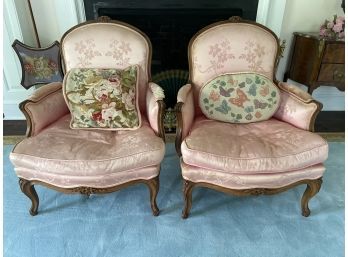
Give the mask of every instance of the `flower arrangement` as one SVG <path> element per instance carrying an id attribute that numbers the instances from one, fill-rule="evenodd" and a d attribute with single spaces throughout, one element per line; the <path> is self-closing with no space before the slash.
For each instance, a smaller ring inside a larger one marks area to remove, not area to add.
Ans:
<path id="1" fill-rule="evenodd" d="M 344 16 L 340 16 L 334 15 L 334 17 L 333 21 L 331 21 L 325 20 L 324 24 L 321 25 L 319 34 L 320 34 L 321 37 L 327 38 L 338 39 L 342 39 L 342 41 L 345 37 L 345 20 Z"/>

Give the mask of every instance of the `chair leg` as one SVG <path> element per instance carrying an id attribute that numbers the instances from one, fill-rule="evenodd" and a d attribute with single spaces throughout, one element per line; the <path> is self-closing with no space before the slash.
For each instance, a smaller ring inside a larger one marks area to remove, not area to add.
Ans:
<path id="1" fill-rule="evenodd" d="M 159 210 L 156 202 L 156 198 L 159 190 L 159 176 L 153 178 L 147 182 L 148 188 L 149 186 L 150 194 L 150 200 L 152 211 L 154 216 L 158 216 L 160 211 Z"/>
<path id="2" fill-rule="evenodd" d="M 189 214 L 192 204 L 192 192 L 194 185 L 194 183 L 190 181 L 186 180 L 184 180 L 183 187 L 183 191 L 184 199 L 185 203 L 184 208 L 182 212 L 182 218 L 185 219 L 189 216 Z"/>
<path id="3" fill-rule="evenodd" d="M 320 179 L 312 180 L 307 183 L 307 187 L 302 197 L 301 202 L 302 214 L 304 217 L 308 217 L 310 214 L 310 210 L 308 206 L 308 203 L 310 199 L 316 195 L 319 191 L 321 187 L 322 182 L 322 178 L 318 178 Z"/>
<path id="4" fill-rule="evenodd" d="M 31 209 L 30 207 L 29 213 L 33 216 L 37 215 L 38 213 L 39 199 L 33 184 L 31 184 L 31 182 L 27 180 L 20 178 L 19 180 L 19 184 L 22 192 L 31 200 L 32 204 Z"/>

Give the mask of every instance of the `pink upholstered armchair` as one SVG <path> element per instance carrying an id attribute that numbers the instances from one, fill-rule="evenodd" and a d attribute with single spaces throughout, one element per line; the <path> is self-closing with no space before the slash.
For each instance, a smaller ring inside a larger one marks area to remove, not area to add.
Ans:
<path id="1" fill-rule="evenodd" d="M 319 102 L 315 101 L 310 95 L 296 87 L 276 80 L 275 75 L 280 49 L 277 36 L 269 29 L 257 23 L 242 20 L 236 16 L 229 20 L 212 24 L 198 32 L 190 41 L 189 50 L 190 83 L 181 88 L 177 97 L 177 128 L 176 149 L 181 158 L 181 166 L 184 183 L 184 195 L 185 205 L 183 210 L 182 217 L 187 218 L 191 209 L 192 197 L 192 191 L 194 187 L 205 187 L 228 193 L 239 195 L 249 195 L 272 194 L 284 191 L 300 184 L 307 184 L 307 188 L 304 193 L 301 201 L 302 215 L 307 217 L 310 213 L 308 202 L 320 189 L 325 168 L 323 164 L 328 155 L 328 146 L 325 140 L 313 132 L 315 119 L 322 106 Z M 263 75 L 275 83 L 279 89 L 281 100 L 280 105 L 273 117 L 264 121 L 242 124 L 229 123 L 208 119 L 202 112 L 198 104 L 198 98 L 202 85 L 218 75 L 236 72 L 256 72 Z"/>
<path id="2" fill-rule="evenodd" d="M 66 73 L 73 68 L 81 67 L 86 68 L 113 68 L 122 69 L 128 66 L 137 64 L 139 68 L 139 103 L 142 119 L 142 126 L 135 130 L 111 131 L 70 129 L 69 124 L 71 116 L 62 94 L 62 83 L 54 83 L 48 84 L 36 90 L 30 98 L 19 105 L 27 120 L 27 138 L 15 146 L 10 156 L 19 180 L 20 187 L 24 194 L 29 197 L 32 203 L 30 214 L 37 215 L 39 201 L 34 185 L 39 184 L 66 193 L 79 193 L 83 194 L 108 193 L 138 183 L 144 183 L 149 187 L 151 208 L 155 217 L 160 213 L 156 203 L 156 198 L 159 188 L 159 178 L 160 164 L 164 156 L 165 147 L 164 140 L 163 118 L 164 106 L 162 89 L 150 81 L 151 51 L 151 44 L 147 36 L 137 29 L 125 23 L 110 20 L 104 17 L 98 21 L 86 22 L 73 27 L 63 35 L 61 43 L 62 62 Z"/>

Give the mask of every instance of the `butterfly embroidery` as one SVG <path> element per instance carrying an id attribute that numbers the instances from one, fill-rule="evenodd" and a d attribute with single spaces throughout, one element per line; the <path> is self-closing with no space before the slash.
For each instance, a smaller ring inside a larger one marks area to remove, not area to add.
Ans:
<path id="1" fill-rule="evenodd" d="M 246 115 L 245 118 L 247 120 L 251 120 L 252 118 L 252 114 L 250 113 Z"/>
<path id="2" fill-rule="evenodd" d="M 250 101 L 247 97 L 246 95 L 241 89 L 237 88 L 237 96 L 239 97 L 235 98 L 230 98 L 229 101 L 231 103 L 239 107 L 240 107 L 244 108 L 244 102 L 249 101 Z"/>
<path id="3" fill-rule="evenodd" d="M 238 84 L 238 80 L 231 79 L 230 78 L 227 82 L 231 84 L 232 85 Z"/>
<path id="4" fill-rule="evenodd" d="M 232 92 L 234 91 L 234 88 L 230 88 L 227 90 L 226 90 L 221 86 L 219 87 L 220 91 L 220 95 L 224 96 L 225 97 L 230 97 Z"/>
<path id="5" fill-rule="evenodd" d="M 238 86 L 241 88 L 244 88 L 245 86 L 245 82 L 242 82 L 241 84 L 240 82 Z"/>
<path id="6" fill-rule="evenodd" d="M 269 87 L 267 86 L 262 86 L 262 88 L 261 88 L 259 93 L 260 93 L 261 96 L 266 97 L 269 93 Z"/>
<path id="7" fill-rule="evenodd" d="M 245 112 L 250 113 L 254 111 L 254 107 L 252 106 L 247 106 L 244 110 Z"/>
<path id="8" fill-rule="evenodd" d="M 209 98 L 210 99 L 213 101 L 218 101 L 220 97 L 220 96 L 216 91 L 212 90 L 210 93 Z"/>
<path id="9" fill-rule="evenodd" d="M 260 77 L 256 76 L 255 77 L 255 82 L 256 84 L 260 84 L 261 82 L 261 81 Z"/>
<path id="10" fill-rule="evenodd" d="M 223 100 L 221 106 L 215 108 L 215 110 L 224 114 L 228 114 L 228 113 L 231 109 L 231 107 L 229 107 L 226 100 Z"/>
<path id="11" fill-rule="evenodd" d="M 256 109 L 265 109 L 268 105 L 267 103 L 263 103 L 256 99 L 254 99 L 255 110 Z"/>
<path id="12" fill-rule="evenodd" d="M 258 110 L 255 114 L 256 119 L 257 118 L 260 118 L 262 115 Z"/>
<path id="13" fill-rule="evenodd" d="M 248 95 L 249 94 L 253 96 L 256 96 L 256 84 L 252 84 L 249 89 L 248 91 Z"/>

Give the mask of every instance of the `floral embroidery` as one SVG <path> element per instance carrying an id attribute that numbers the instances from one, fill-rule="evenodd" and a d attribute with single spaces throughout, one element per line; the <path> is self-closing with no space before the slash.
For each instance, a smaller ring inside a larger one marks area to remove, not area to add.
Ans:
<path id="1" fill-rule="evenodd" d="M 67 103 L 72 115 L 71 127 L 76 128 L 100 128 L 119 129 L 117 128 L 130 129 L 140 127 L 140 118 L 136 100 L 137 82 L 137 66 L 132 66 L 123 70 L 111 69 L 87 69 L 83 68 L 77 69 L 71 69 L 67 76 L 64 86 L 64 92 Z"/>
<path id="2" fill-rule="evenodd" d="M 209 46 L 209 51 L 208 53 L 211 58 L 210 61 L 210 66 L 204 69 L 199 63 L 198 65 L 197 56 L 194 60 L 195 64 L 201 73 L 205 73 L 214 70 L 215 74 L 217 74 L 219 69 L 223 69 L 225 65 L 228 60 L 236 58 L 235 57 L 231 52 L 232 46 L 231 48 L 231 43 L 227 40 L 226 39 L 222 41 Z"/>
<path id="3" fill-rule="evenodd" d="M 290 104 L 289 101 L 287 94 L 282 93 L 281 96 L 281 103 L 278 109 L 277 113 L 283 116 L 285 115 L 290 117 L 294 117 L 297 111 L 296 107 L 294 104 Z"/>
<path id="4" fill-rule="evenodd" d="M 277 110 L 280 102 L 280 95 L 277 86 L 265 76 L 257 73 L 232 73 L 218 76 L 203 86 L 200 92 L 199 103 L 203 113 L 209 118 L 234 123 L 246 123 L 265 120 L 270 118 Z"/>
<path id="5" fill-rule="evenodd" d="M 110 56 L 117 61 L 116 64 L 118 65 L 125 66 L 129 65 L 130 58 L 127 56 L 132 50 L 129 42 L 114 40 L 113 39 L 109 45 L 109 46 L 111 50 L 106 52 L 105 55 L 106 56 Z"/>
<path id="6" fill-rule="evenodd" d="M 78 67 L 81 67 L 92 64 L 89 62 L 97 56 L 101 56 L 103 54 L 94 48 L 96 48 L 95 42 L 94 44 L 94 39 L 87 39 L 85 40 L 79 40 L 81 41 L 75 43 L 75 52 L 76 52 L 80 55 L 76 58 L 79 60 L 78 65 L 77 63 Z"/>
<path id="7" fill-rule="evenodd" d="M 25 72 L 26 72 L 38 80 L 45 79 L 49 79 L 54 76 L 59 74 L 58 73 L 58 66 L 56 62 L 49 58 L 44 56 L 37 57 L 33 57 L 23 54 L 21 56 L 23 60 L 24 68 Z"/>
<path id="8" fill-rule="evenodd" d="M 260 72 L 264 73 L 266 72 L 263 67 L 263 59 L 266 54 L 265 50 L 265 46 L 262 46 L 258 43 L 254 42 L 250 40 L 246 42 L 246 46 L 244 47 L 245 53 L 242 53 L 239 57 L 239 59 L 242 59 L 249 63 L 248 68 L 255 72 Z"/>

